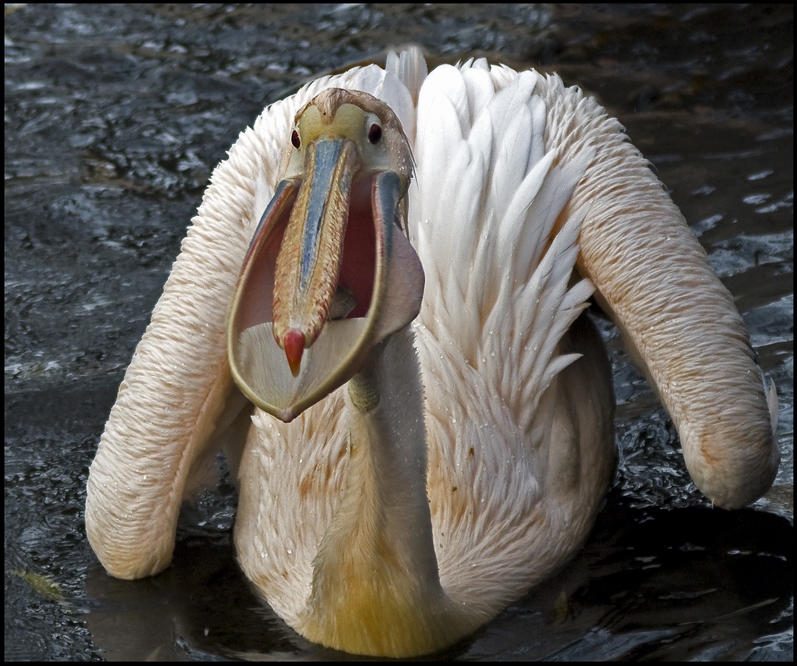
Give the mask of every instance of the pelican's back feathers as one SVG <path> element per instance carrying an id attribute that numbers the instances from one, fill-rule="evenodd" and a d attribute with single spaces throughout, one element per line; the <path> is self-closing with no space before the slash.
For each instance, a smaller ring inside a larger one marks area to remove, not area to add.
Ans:
<path id="1" fill-rule="evenodd" d="M 560 447 L 575 477 L 581 474 L 580 444 L 552 432 L 555 409 L 540 409 L 541 400 L 559 373 L 581 355 L 560 353 L 560 341 L 585 307 L 593 288 L 588 279 L 568 287 L 577 256 L 582 213 L 561 214 L 595 153 L 589 149 L 566 156 L 544 144 L 548 108 L 535 89 L 545 81 L 534 71 L 510 76 L 480 60 L 457 67 L 440 66 L 430 74 L 420 92 L 415 150 L 417 178 L 410 191 L 409 234 L 425 268 L 426 282 L 422 312 L 414 324 L 426 393 L 426 418 L 429 442 L 429 494 L 441 582 L 451 598 L 492 613 L 553 569 L 578 546 L 588 530 L 598 503 L 583 502 L 590 492 L 596 500 L 602 493 L 591 483 L 582 484 L 583 495 L 561 493 L 547 476 L 552 447 Z M 608 462 L 613 456 L 592 440 L 613 444 L 609 420 L 596 419 L 591 443 Z M 591 368 L 580 379 L 610 393 L 610 382 Z M 611 463 L 593 469 L 594 477 L 606 487 Z"/>
<path id="2" fill-rule="evenodd" d="M 417 195 L 410 203 L 410 235 L 424 265 L 427 280 L 423 308 L 419 323 L 456 351 L 494 387 L 510 405 L 523 429 L 529 428 L 539 398 L 555 372 L 572 359 L 553 361 L 555 345 L 582 309 L 592 289 L 586 281 L 565 296 L 576 253 L 581 216 L 571 214 L 569 226 L 553 239 L 553 228 L 593 155 L 589 150 L 560 159 L 556 147 L 546 151 L 543 138 L 546 125 L 545 103 L 533 92 L 540 77 L 534 72 L 523 72 L 502 89 L 496 90 L 484 60 L 458 68 L 443 66 L 433 71 L 423 89 L 417 110 L 420 121 L 415 149 L 418 164 Z"/>

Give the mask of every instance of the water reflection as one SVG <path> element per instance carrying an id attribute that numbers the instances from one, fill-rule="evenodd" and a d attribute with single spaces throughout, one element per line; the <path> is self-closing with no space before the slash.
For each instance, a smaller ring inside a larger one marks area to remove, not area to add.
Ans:
<path id="1" fill-rule="evenodd" d="M 787 651 L 793 579 L 790 524 L 783 518 L 752 510 L 730 513 L 703 508 L 627 510 L 616 496 L 609 503 L 584 550 L 566 569 L 515 604 L 479 633 L 435 657 L 472 659 L 617 660 L 658 660 L 779 658 Z M 236 657 L 249 659 L 280 658 L 351 660 L 351 656 L 314 646 L 286 626 L 273 612 L 259 604 L 234 561 L 231 545 L 222 537 L 185 540 L 178 545 L 173 566 L 160 576 L 132 583 L 111 579 L 98 564 L 90 569 L 85 583 L 90 605 L 102 610 L 86 614 L 87 626 L 108 660 L 184 660 L 190 658 Z"/>

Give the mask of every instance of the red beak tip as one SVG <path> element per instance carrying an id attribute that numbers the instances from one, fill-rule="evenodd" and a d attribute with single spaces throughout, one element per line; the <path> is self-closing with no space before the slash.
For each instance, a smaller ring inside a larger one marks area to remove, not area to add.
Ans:
<path id="1" fill-rule="evenodd" d="M 302 357 L 305 346 L 305 336 L 300 332 L 295 330 L 291 330 L 286 333 L 283 342 L 283 346 L 287 360 L 293 376 L 297 377 L 300 370 Z"/>

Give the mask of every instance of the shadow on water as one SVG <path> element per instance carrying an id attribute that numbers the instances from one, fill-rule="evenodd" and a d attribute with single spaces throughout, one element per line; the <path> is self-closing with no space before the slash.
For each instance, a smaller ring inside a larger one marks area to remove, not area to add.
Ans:
<path id="1" fill-rule="evenodd" d="M 623 351 L 615 329 L 600 323 L 613 362 L 620 462 L 613 489 L 585 548 L 570 564 L 471 637 L 437 658 L 589 660 L 791 660 L 793 655 L 792 527 L 793 515 L 793 9 L 786 5 L 701 6 L 369 5 L 30 5 L 6 5 L 5 314 L 5 659 L 10 660 L 88 660 L 351 659 L 303 640 L 255 598 L 236 565 L 230 544 L 235 494 L 226 477 L 181 516 L 174 564 L 153 579 L 125 583 L 106 576 L 87 544 L 83 519 L 87 473 L 116 391 L 215 164 L 264 105 L 295 89 L 304 79 L 375 56 L 388 45 L 416 42 L 426 47 L 432 66 L 479 54 L 521 68 L 536 65 L 596 94 L 644 153 L 689 221 L 744 317 L 763 367 L 779 388 L 782 465 L 773 489 L 749 509 L 731 513 L 711 509 L 689 480 L 673 426 Z"/>

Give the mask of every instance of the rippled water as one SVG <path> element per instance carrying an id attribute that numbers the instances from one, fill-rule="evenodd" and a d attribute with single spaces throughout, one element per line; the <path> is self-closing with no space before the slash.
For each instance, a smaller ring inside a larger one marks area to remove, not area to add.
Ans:
<path id="1" fill-rule="evenodd" d="M 310 645 L 255 600 L 234 563 L 228 536 L 234 513 L 233 490 L 226 481 L 181 517 L 175 563 L 166 573 L 146 581 L 120 582 L 105 575 L 84 539 L 83 512 L 87 471 L 125 366 L 144 328 L 213 167 L 265 104 L 290 92 L 305 78 L 373 56 L 388 44 L 422 43 L 433 65 L 479 54 L 518 67 L 536 66 L 598 95 L 653 164 L 697 234 L 747 322 L 763 367 L 777 383 L 781 411 L 778 434 L 784 459 L 774 488 L 750 509 L 731 513 L 711 509 L 688 479 L 673 427 L 643 380 L 630 365 L 612 328 L 603 325 L 615 369 L 621 461 L 614 489 L 583 552 L 561 572 L 443 657 L 470 659 L 792 659 L 793 386 L 792 15 L 791 6 L 418 6 L 75 6 L 7 5 L 6 10 L 5 396 L 5 659 L 216 659 L 257 654 L 294 659 L 349 657 Z"/>

